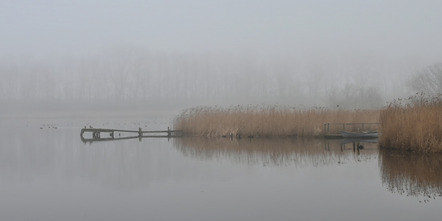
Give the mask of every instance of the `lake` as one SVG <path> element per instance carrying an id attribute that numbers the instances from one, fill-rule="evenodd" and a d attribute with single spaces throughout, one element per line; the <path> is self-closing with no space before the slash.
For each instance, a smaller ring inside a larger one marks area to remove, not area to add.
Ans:
<path id="1" fill-rule="evenodd" d="M 75 117 L 0 117 L 0 220 L 190 220 L 194 221 L 203 220 L 369 220 L 440 220 L 442 204 L 442 157 L 438 155 L 421 155 L 382 150 L 374 143 L 362 143 L 363 148 L 353 148 L 352 143 L 343 144 L 343 140 L 303 139 L 255 139 L 153 138 L 133 139 L 97 142 L 82 142 L 79 130 L 85 126 L 122 129 L 165 130 L 173 118 L 167 115 L 154 114 L 149 116 L 135 115 L 125 116 L 99 115 L 92 117 L 79 116 Z"/>

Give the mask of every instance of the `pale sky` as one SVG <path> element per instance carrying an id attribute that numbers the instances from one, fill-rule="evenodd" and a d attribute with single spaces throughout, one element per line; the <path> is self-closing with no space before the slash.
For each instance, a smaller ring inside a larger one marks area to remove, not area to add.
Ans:
<path id="1" fill-rule="evenodd" d="M 276 0 L 268 1 L 246 0 L 77 0 L 0 0 L 0 78 L 0 99 L 87 99 L 135 99 L 157 97 L 171 98 L 179 94 L 191 100 L 202 95 L 214 102 L 244 103 L 233 99 L 242 95 L 247 102 L 254 95 L 256 103 L 281 99 L 280 103 L 316 103 L 323 105 L 330 101 L 329 92 L 344 93 L 349 87 L 375 90 L 385 101 L 410 95 L 407 84 L 411 76 L 427 66 L 442 61 L 442 1 L 418 0 L 369 0 Z M 86 81 L 92 76 L 100 81 L 94 82 Z"/>
<path id="2" fill-rule="evenodd" d="M 0 0 L 0 25 L 1 29 L 0 46 L 2 55 L 33 54 L 44 56 L 55 54 L 87 53 L 115 48 L 134 47 L 160 51 L 197 53 L 202 52 L 252 53 L 265 54 L 325 54 L 329 55 L 359 53 L 377 54 L 393 58 L 416 57 L 433 61 L 442 58 L 442 12 L 442 1 L 430 1 L 426 0 L 414 1 L 377 1 L 355 0 L 328 1 L 324 0 L 310 1 L 281 0 L 277 1 L 239 0 L 191 0 L 181 1 L 153 0 L 149 1 L 133 0 L 81 0 L 77 1 L 57 0 Z"/>

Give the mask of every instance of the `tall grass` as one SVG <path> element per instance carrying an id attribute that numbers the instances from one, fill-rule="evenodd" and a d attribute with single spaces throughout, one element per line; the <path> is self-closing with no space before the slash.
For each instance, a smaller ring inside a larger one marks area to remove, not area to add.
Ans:
<path id="1" fill-rule="evenodd" d="M 186 110 L 177 117 L 174 122 L 174 129 L 178 130 L 182 130 L 185 135 L 211 137 L 219 137 L 223 136 L 238 137 L 254 136 L 261 137 L 283 137 L 298 136 L 311 137 L 323 135 L 323 123 L 357 123 L 361 122 L 372 123 L 378 122 L 379 114 L 379 110 L 344 110 L 340 109 L 334 110 L 324 108 L 302 109 L 297 109 L 289 107 L 271 106 L 273 107 L 243 106 L 237 106 L 228 108 L 214 107 L 198 107 Z"/>
<path id="2" fill-rule="evenodd" d="M 428 152 L 442 152 L 442 101 L 441 96 L 431 97 L 431 98 L 422 94 L 415 94 L 417 95 L 404 100 L 397 100 L 391 103 L 388 107 L 381 111 L 380 119 L 382 135 L 379 141 L 380 146 L 383 147 L 399 149 L 411 151 Z"/>

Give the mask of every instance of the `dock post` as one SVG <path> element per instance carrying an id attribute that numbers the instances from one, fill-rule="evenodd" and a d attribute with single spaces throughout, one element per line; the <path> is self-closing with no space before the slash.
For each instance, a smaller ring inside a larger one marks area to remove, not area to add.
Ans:
<path id="1" fill-rule="evenodd" d="M 356 145 L 357 145 L 357 155 L 360 155 L 360 142 L 358 141 Z"/>
<path id="2" fill-rule="evenodd" d="M 100 131 L 94 131 L 93 134 L 93 138 L 95 139 L 99 139 L 100 137 Z"/>
<path id="3" fill-rule="evenodd" d="M 171 134 L 169 126 L 167 129 L 167 136 L 170 137 L 171 137 Z"/>
<path id="4" fill-rule="evenodd" d="M 138 135 L 140 137 L 142 137 L 143 133 L 142 134 L 142 130 L 143 129 L 139 128 Z"/>

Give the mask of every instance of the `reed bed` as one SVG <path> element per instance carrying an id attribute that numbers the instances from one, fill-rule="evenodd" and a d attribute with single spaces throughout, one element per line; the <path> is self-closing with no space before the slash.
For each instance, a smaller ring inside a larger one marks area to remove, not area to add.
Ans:
<path id="1" fill-rule="evenodd" d="M 378 122 L 379 118 L 379 110 L 347 110 L 339 109 L 333 110 L 324 108 L 298 109 L 290 107 L 285 107 L 276 106 L 268 107 L 246 106 L 237 106 L 228 108 L 214 107 L 198 107 L 189 109 L 182 112 L 174 121 L 174 129 L 183 131 L 183 134 L 191 136 L 216 137 L 290 137 L 294 136 L 311 137 L 324 135 L 323 126 L 324 123 L 357 123 L 361 122 L 372 123 Z"/>
<path id="2" fill-rule="evenodd" d="M 404 100 L 398 100 L 391 103 L 388 107 L 381 111 L 381 116 L 380 114 L 382 136 L 380 138 L 379 143 L 381 147 L 399 149 L 410 151 L 427 152 L 442 152 L 442 101 L 441 96 L 438 96 L 430 98 L 422 94 L 417 94 L 417 95 Z"/>

